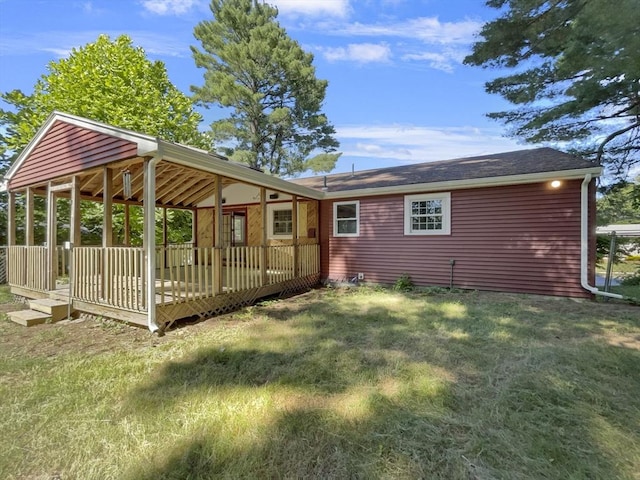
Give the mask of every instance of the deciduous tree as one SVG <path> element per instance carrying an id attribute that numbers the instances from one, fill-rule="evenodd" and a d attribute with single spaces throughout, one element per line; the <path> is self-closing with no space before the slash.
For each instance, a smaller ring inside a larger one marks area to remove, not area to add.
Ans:
<path id="1" fill-rule="evenodd" d="M 0 110 L 0 152 L 20 153 L 52 111 L 57 110 L 173 141 L 207 148 L 206 137 L 197 130 L 202 116 L 194 110 L 192 100 L 176 88 L 170 81 L 164 64 L 159 61 L 150 62 L 142 48 L 134 46 L 129 36 L 123 35 L 112 41 L 105 35 L 101 35 L 95 42 L 72 50 L 69 57 L 49 63 L 47 67 L 48 73 L 37 80 L 32 94 L 28 95 L 19 90 L 3 93 L 0 98 L 11 108 Z"/>
<path id="2" fill-rule="evenodd" d="M 191 47 L 197 67 L 205 69 L 203 86 L 191 88 L 200 104 L 220 106 L 230 112 L 229 116 L 212 123 L 213 141 L 221 151 L 232 158 L 275 175 L 289 175 L 312 168 L 330 172 L 340 154 L 333 153 L 339 145 L 333 136 L 336 131 L 321 110 L 328 81 L 316 79 L 312 55 L 304 51 L 277 22 L 277 9 L 267 4 L 253 0 L 212 0 L 210 6 L 214 19 L 200 22 L 195 28 L 194 35 L 201 42 L 202 50 Z M 324 161 L 307 163 L 311 154 L 317 151 L 325 152 Z"/>
<path id="3" fill-rule="evenodd" d="M 9 108 L 0 110 L 0 174 L 4 173 L 13 160 L 32 138 L 53 110 L 57 110 L 169 140 L 207 149 L 209 145 L 208 137 L 197 130 L 203 117 L 194 109 L 193 101 L 171 83 L 164 64 L 159 61 L 150 61 L 142 48 L 134 46 L 130 37 L 123 35 L 112 41 L 104 34 L 94 42 L 73 50 L 68 57 L 48 64 L 48 73 L 37 80 L 32 94 L 28 95 L 19 90 L 3 93 L 0 97 Z M 101 204 L 82 202 L 83 238 L 88 244 L 99 241 L 101 233 Z M 68 205 L 62 200 L 59 215 L 61 223 L 68 221 Z M 185 218 L 176 223 L 182 225 L 189 222 L 190 212 L 175 212 L 171 218 Z M 6 232 L 6 206 L 0 210 L 0 231 Z M 190 226 L 186 226 L 180 236 L 190 235 Z M 117 223 L 121 217 L 116 215 L 114 229 L 122 228 Z M 44 239 L 36 230 L 36 241 L 40 243 Z M 7 201 L 0 196 L 0 205 Z M 18 231 L 19 241 L 24 232 Z"/>

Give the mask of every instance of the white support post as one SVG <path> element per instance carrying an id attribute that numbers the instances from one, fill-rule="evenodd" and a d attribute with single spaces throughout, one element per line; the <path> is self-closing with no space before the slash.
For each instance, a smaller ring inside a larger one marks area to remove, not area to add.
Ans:
<path id="1" fill-rule="evenodd" d="M 148 328 L 153 333 L 163 334 L 156 321 L 155 286 L 156 254 L 155 253 L 156 248 L 155 233 L 155 188 L 156 180 L 155 176 L 157 163 L 161 160 L 160 155 L 149 160 L 146 160 L 144 164 L 144 183 L 143 202 L 144 220 L 143 243 L 146 271 L 146 293 L 147 315 Z"/>

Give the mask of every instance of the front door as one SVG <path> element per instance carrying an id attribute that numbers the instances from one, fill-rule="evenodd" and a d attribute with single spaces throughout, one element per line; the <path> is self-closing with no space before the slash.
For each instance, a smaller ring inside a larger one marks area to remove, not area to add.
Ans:
<path id="1" fill-rule="evenodd" d="M 223 246 L 227 247 L 246 246 L 246 212 L 230 212 L 223 214 Z"/>

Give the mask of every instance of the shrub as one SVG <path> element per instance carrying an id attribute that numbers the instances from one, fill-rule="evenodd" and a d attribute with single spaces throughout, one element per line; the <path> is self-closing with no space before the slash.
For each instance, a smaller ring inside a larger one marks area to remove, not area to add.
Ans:
<path id="1" fill-rule="evenodd" d="M 404 291 L 404 292 L 413 290 L 414 286 L 415 286 L 413 281 L 410 275 L 406 273 L 404 273 L 395 281 L 393 289 L 397 291 Z"/>
<path id="2" fill-rule="evenodd" d="M 621 281 L 621 284 L 625 286 L 640 286 L 640 270 L 633 275 L 629 277 L 628 277 Z"/>

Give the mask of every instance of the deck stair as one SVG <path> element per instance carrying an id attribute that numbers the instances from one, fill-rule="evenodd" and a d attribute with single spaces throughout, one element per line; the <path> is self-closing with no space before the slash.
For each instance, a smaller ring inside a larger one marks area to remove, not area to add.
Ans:
<path id="1" fill-rule="evenodd" d="M 67 318 L 68 306 L 67 302 L 62 302 L 48 299 L 29 300 L 29 310 L 22 310 L 8 313 L 9 318 L 13 321 L 17 323 L 28 327 L 45 323 L 52 323 Z"/>

